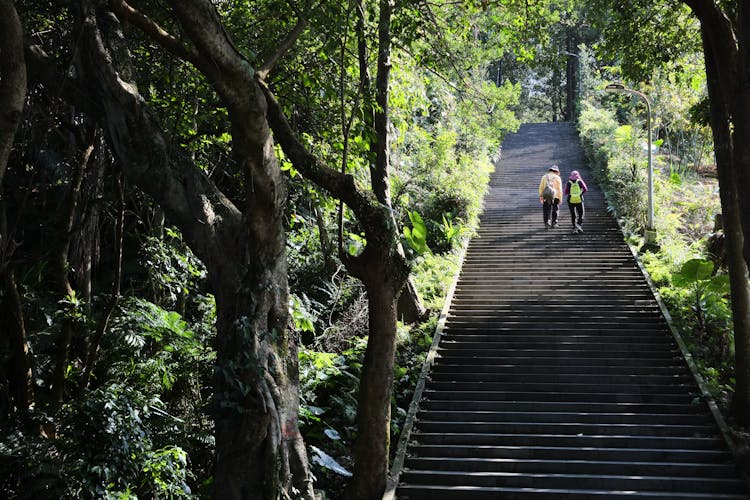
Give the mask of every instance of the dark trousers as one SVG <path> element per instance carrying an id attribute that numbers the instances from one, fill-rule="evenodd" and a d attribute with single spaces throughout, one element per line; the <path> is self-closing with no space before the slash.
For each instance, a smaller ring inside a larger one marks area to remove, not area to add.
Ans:
<path id="1" fill-rule="evenodd" d="M 571 218 L 573 226 L 578 225 L 582 225 L 584 217 L 584 206 L 583 202 L 579 203 L 572 203 L 568 202 L 568 206 L 570 211 Z"/>
<path id="2" fill-rule="evenodd" d="M 543 206 L 543 213 L 544 223 L 555 224 L 558 222 L 558 213 L 560 201 L 559 199 L 556 199 L 552 202 L 544 201 Z"/>

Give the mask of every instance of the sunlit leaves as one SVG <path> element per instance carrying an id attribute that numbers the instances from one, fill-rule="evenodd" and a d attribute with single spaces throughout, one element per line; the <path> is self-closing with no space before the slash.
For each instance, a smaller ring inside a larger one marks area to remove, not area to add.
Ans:
<path id="1" fill-rule="evenodd" d="M 683 264 L 678 272 L 673 274 L 671 280 L 674 285 L 681 287 L 690 287 L 695 288 L 698 293 L 704 293 L 708 292 L 720 294 L 729 294 L 729 277 L 726 275 L 714 275 L 714 262 L 704 259 L 690 259 Z"/>
<path id="2" fill-rule="evenodd" d="M 426 253 L 429 249 L 426 242 L 427 234 L 427 228 L 421 216 L 415 211 L 407 213 L 412 224 L 411 228 L 407 226 L 403 227 L 403 233 L 407 243 L 418 254 Z"/>
<path id="3" fill-rule="evenodd" d="M 310 300 L 307 296 L 303 294 L 299 296 L 295 294 L 290 294 L 289 301 L 289 315 L 293 325 L 296 330 L 302 332 L 314 332 L 315 328 L 314 325 L 316 318 L 310 307 Z"/>
<path id="4" fill-rule="evenodd" d="M 592 2 L 589 11 L 589 18 L 605 35 L 599 48 L 601 55 L 620 64 L 625 75 L 636 80 L 650 81 L 655 69 L 678 59 L 684 54 L 700 51 L 700 31 L 694 18 L 684 3 L 671 0 L 663 0 L 648 2 L 640 2 L 632 0 L 620 0 L 616 2 L 597 0 Z"/>

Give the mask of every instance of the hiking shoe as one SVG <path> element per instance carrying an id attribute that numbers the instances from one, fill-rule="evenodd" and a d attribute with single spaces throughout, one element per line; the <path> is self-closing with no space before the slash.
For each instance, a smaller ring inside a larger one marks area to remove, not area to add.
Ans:
<path id="1" fill-rule="evenodd" d="M 557 222 L 553 222 L 551 227 L 553 228 L 557 228 L 558 224 Z"/>
<path id="2" fill-rule="evenodd" d="M 545 229 L 550 229 L 551 226 L 550 225 L 548 222 L 545 222 Z"/>
<path id="3" fill-rule="evenodd" d="M 572 233 L 574 234 L 578 234 L 578 232 L 579 232 L 577 227 L 575 227 L 572 229 Z"/>
<path id="4" fill-rule="evenodd" d="M 583 233 L 583 229 L 581 225 L 578 224 L 577 223 L 575 228 L 578 233 Z"/>

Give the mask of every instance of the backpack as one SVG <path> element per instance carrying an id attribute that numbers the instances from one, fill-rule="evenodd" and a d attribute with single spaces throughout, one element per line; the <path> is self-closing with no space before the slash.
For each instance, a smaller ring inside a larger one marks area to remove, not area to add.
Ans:
<path id="1" fill-rule="evenodd" d="M 574 181 L 569 181 L 570 185 L 569 194 L 570 194 L 569 201 L 570 203 L 577 204 L 582 202 L 582 189 L 578 180 Z"/>
<path id="2" fill-rule="evenodd" d="M 556 197 L 556 191 L 554 187 L 554 180 L 550 180 L 550 175 L 554 174 L 546 174 L 546 183 L 541 195 L 543 199 L 548 202 L 552 202 Z"/>

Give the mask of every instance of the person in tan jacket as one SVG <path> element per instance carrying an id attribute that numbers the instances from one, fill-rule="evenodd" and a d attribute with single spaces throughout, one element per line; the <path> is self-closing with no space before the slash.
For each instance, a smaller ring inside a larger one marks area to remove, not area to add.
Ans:
<path id="1" fill-rule="evenodd" d="M 539 197 L 543 207 L 543 216 L 545 229 L 554 228 L 558 226 L 558 210 L 561 202 L 563 190 L 562 182 L 560 176 L 560 171 L 557 165 L 552 165 L 542 177 L 539 186 Z"/>

